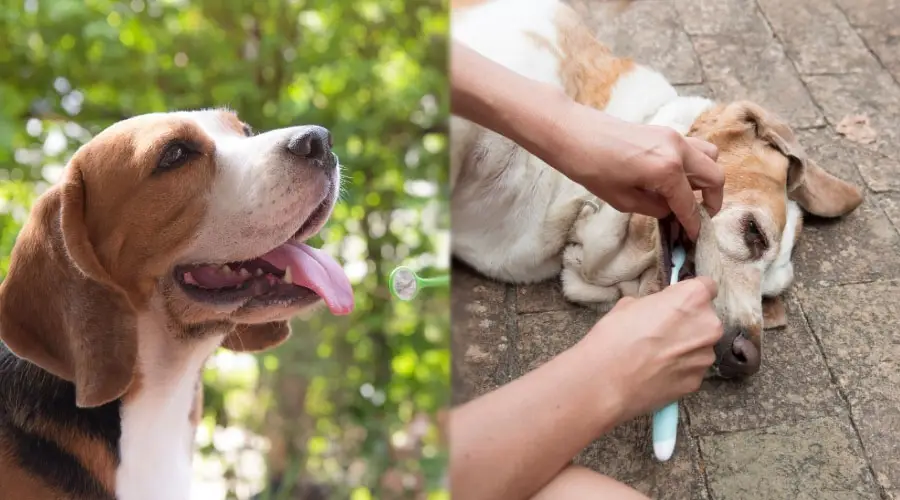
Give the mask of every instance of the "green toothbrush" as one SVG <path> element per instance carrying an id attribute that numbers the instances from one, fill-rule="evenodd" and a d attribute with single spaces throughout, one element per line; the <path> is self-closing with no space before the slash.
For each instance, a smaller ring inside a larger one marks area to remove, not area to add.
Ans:
<path id="1" fill-rule="evenodd" d="M 418 293 L 421 289 L 438 286 L 447 286 L 450 282 L 450 276 L 446 275 L 430 278 L 423 278 L 419 276 L 411 269 L 402 265 L 393 270 L 389 279 L 389 286 L 391 293 L 395 298 L 406 301 L 411 300 L 416 297 Z"/>

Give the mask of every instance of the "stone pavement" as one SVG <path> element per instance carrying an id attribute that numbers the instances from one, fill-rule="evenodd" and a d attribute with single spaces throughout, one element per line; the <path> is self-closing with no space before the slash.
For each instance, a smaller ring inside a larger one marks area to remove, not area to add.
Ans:
<path id="1" fill-rule="evenodd" d="M 900 0 L 637 0 L 614 21 L 601 22 L 602 3 L 580 0 L 576 6 L 587 14 L 600 37 L 617 51 L 659 69 L 686 93 L 703 94 L 723 100 L 750 98 L 786 117 L 800 132 L 800 140 L 822 167 L 866 187 L 866 202 L 852 214 L 837 222 L 809 221 L 795 254 L 797 280 L 788 295 L 789 327 L 767 333 L 761 373 L 744 382 L 706 381 L 700 392 L 684 401 L 679 445 L 671 462 L 659 465 L 652 458 L 648 421 L 629 422 L 588 447 L 576 460 L 660 499 L 900 499 L 900 162 Z M 494 283 L 454 263 L 453 282 L 454 391 L 457 403 L 487 392 L 540 365 L 581 338 L 601 313 L 565 303 L 555 282 L 517 287 Z M 866 114 L 878 135 L 874 144 L 856 144 L 835 133 L 836 125 L 849 114 Z"/>

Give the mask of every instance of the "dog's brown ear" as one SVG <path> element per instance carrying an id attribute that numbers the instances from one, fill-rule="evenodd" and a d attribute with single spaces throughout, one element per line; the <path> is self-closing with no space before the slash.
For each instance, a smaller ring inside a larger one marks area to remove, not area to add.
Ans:
<path id="1" fill-rule="evenodd" d="M 817 216 L 830 218 L 844 215 L 856 209 L 863 202 L 863 195 L 859 188 L 832 175 L 820 167 L 813 160 L 808 160 L 805 164 L 801 173 L 796 174 L 797 180 L 793 188 L 788 192 L 789 198 L 795 201 L 806 211 Z"/>
<path id="2" fill-rule="evenodd" d="M 787 314 L 782 296 L 777 297 L 764 297 L 762 302 L 763 318 L 763 329 L 767 330 L 785 327 L 787 324 Z"/>
<path id="3" fill-rule="evenodd" d="M 231 350 L 241 352 L 256 352 L 265 350 L 279 345 L 285 341 L 290 335 L 290 328 L 287 321 L 278 321 L 269 323 L 255 324 L 238 324 L 233 332 L 226 337 L 222 345 L 224 347 Z"/>
<path id="4" fill-rule="evenodd" d="M 136 313 L 122 290 L 111 282 L 94 253 L 84 223 L 84 187 L 80 172 L 71 166 L 64 181 L 38 199 L 12 251 L 8 274 L 0 286 L 0 338 L 12 352 L 49 372 L 74 384 L 78 407 L 92 407 L 101 405 L 121 397 L 131 385 L 137 354 Z"/>
<path id="5" fill-rule="evenodd" d="M 758 136 L 769 143 L 789 159 L 787 178 L 787 189 L 789 198 L 797 202 L 806 211 L 819 217 L 836 217 L 846 214 L 858 207 L 862 201 L 862 194 L 859 188 L 836 177 L 825 171 L 809 158 L 789 126 L 781 120 L 753 103 L 745 102 L 739 104 L 746 120 L 754 126 Z"/>

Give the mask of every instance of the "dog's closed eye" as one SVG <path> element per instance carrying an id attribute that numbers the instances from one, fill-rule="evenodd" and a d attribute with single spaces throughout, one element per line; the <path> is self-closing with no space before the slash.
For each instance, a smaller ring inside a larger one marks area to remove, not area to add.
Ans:
<path id="1" fill-rule="evenodd" d="M 182 166 L 195 155 L 198 154 L 197 149 L 186 142 L 180 141 L 173 141 L 164 147 L 158 161 L 156 172 L 176 169 Z"/>
<path id="2" fill-rule="evenodd" d="M 750 252 L 752 260 L 760 259 L 768 248 L 768 241 L 765 235 L 761 230 L 754 216 L 748 215 L 743 222 L 743 234 L 745 243 Z"/>

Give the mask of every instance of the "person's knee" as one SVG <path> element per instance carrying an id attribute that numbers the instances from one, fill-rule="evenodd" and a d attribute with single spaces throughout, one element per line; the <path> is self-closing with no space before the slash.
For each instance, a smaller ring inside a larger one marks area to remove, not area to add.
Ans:
<path id="1" fill-rule="evenodd" d="M 571 465 L 562 470 L 550 483 L 534 496 L 532 500 L 544 500 L 589 499 L 642 500 L 649 500 L 646 496 L 628 486 L 609 477 L 581 466 Z"/>

